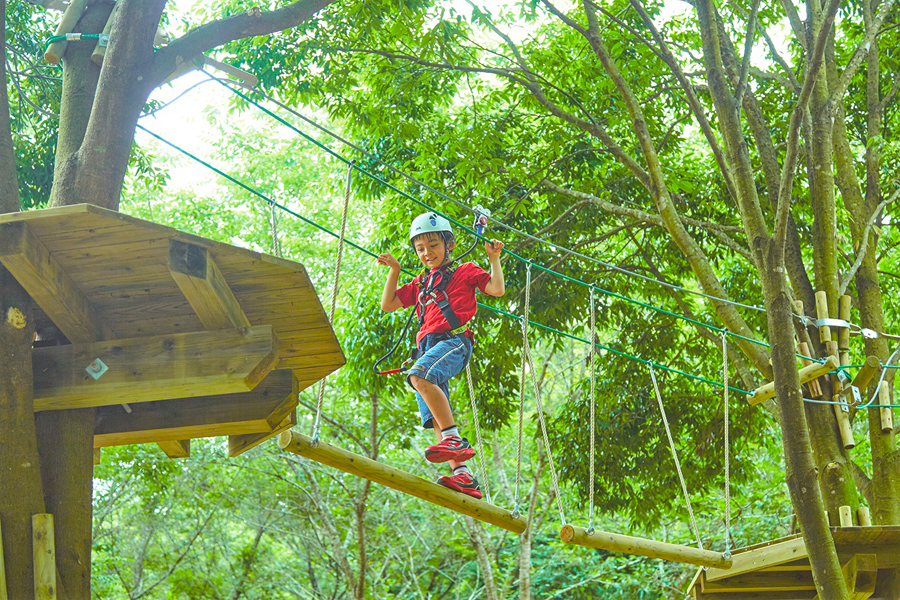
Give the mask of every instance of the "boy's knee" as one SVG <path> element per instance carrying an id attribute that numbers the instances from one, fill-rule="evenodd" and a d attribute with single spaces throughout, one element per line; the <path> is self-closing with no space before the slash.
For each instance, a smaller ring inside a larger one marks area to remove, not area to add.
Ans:
<path id="1" fill-rule="evenodd" d="M 411 373 L 408 377 L 409 381 L 412 386 L 416 391 L 420 391 L 420 387 L 424 384 L 431 383 L 422 377 Z"/>

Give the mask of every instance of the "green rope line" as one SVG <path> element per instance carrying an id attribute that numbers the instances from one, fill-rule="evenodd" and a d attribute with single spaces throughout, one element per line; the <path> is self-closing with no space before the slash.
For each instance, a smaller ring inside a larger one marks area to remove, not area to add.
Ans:
<path id="1" fill-rule="evenodd" d="M 490 240 L 464 224 L 430 206 L 419 199 L 360 167 L 339 153 L 320 142 L 260 104 L 242 92 L 229 86 L 218 78 L 211 78 L 236 95 L 253 105 L 336 159 L 343 162 L 374 181 L 378 182 L 427 210 L 435 212 L 446 218 L 461 229 L 481 240 L 488 241 Z M 705 322 L 698 321 L 653 305 L 615 293 L 536 264 L 504 247 L 503 251 L 523 263 L 530 264 L 540 270 L 565 280 L 636 305 L 727 335 L 764 347 L 771 348 L 768 343 L 741 335 Z M 798 355 L 799 357 L 816 362 L 823 363 L 823 359 Z"/>
<path id="2" fill-rule="evenodd" d="M 338 239 L 338 234 L 319 224 L 294 212 L 278 203 L 257 190 L 243 183 L 214 166 L 163 138 L 139 124 L 136 126 L 155 138 L 196 161 L 235 184 L 262 199 L 271 205 L 275 206 L 308 224 Z M 722 383 L 665 366 L 595 342 L 596 347 L 638 362 L 680 375 L 694 379 L 719 387 L 724 387 Z M 590 341 L 566 332 L 529 320 L 529 324 L 546 331 L 590 345 Z M 478 302 L 478 307 L 488 310 L 500 315 L 519 321 L 521 317 L 498 308 Z M 345 243 L 373 258 L 379 256 L 366 248 L 351 241 L 345 237 Z M 748 395 L 752 393 L 735 387 L 728 386 L 730 390 Z M 416 275 L 412 271 L 402 269 L 409 275 Z"/>
<path id="3" fill-rule="evenodd" d="M 101 34 L 91 34 L 71 33 L 69 34 L 55 35 L 48 37 L 45 43 L 45 51 L 54 43 L 60 41 L 77 41 L 87 39 L 99 39 Z"/>

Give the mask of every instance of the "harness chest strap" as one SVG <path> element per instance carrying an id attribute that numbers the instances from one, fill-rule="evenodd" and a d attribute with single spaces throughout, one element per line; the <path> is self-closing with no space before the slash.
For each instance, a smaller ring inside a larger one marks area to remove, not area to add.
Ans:
<path id="1" fill-rule="evenodd" d="M 466 325 L 461 325 L 459 319 L 449 303 L 446 290 L 456 269 L 445 268 L 431 273 L 427 279 L 425 285 L 421 286 L 417 301 L 416 309 L 419 317 L 419 323 L 420 329 L 424 323 L 425 307 L 432 302 L 437 305 L 445 319 L 450 326 L 450 334 L 455 335 L 462 333 L 466 330 Z M 436 284 L 432 282 L 439 274 L 439 279 Z"/>

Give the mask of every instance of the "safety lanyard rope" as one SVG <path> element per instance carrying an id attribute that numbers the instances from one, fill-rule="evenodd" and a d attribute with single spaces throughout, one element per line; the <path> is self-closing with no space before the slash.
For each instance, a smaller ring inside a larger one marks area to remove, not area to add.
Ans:
<path id="1" fill-rule="evenodd" d="M 590 291 L 590 345 L 589 349 L 590 353 L 590 457 L 589 502 L 589 520 L 588 533 L 593 533 L 594 529 L 594 505 L 595 483 L 595 389 L 596 385 L 595 370 L 595 366 L 596 348 L 594 344 L 596 331 L 595 310 L 595 303 L 594 288 L 592 287 Z"/>
<path id="2" fill-rule="evenodd" d="M 339 279 L 341 262 L 346 229 L 350 197 L 353 168 L 350 166 L 347 171 L 346 180 L 346 184 L 341 223 L 337 252 L 329 318 L 329 322 L 333 327 L 335 314 L 337 297 L 339 285 Z M 319 389 L 317 402 L 316 413 L 311 444 L 314 447 L 318 444 L 326 378 L 322 378 Z"/>
<path id="3" fill-rule="evenodd" d="M 484 491 L 485 500 L 489 503 L 491 502 L 486 471 L 485 460 L 481 432 L 479 424 L 478 415 L 475 399 L 473 380 L 469 361 L 466 364 L 466 374 L 471 406 L 476 434 L 476 440 L 478 456 L 477 463 L 478 461 L 481 478 L 481 486 Z"/>
<path id="4" fill-rule="evenodd" d="M 526 268 L 526 277 L 525 296 L 523 313 L 521 320 L 523 340 L 522 351 L 522 359 L 520 379 L 519 410 L 517 458 L 515 482 L 515 492 L 513 504 L 513 515 L 518 516 L 521 470 L 523 439 L 524 413 L 524 396 L 527 356 L 525 350 L 525 345 L 527 342 L 530 302 L 531 267 L 529 263 Z"/>
<path id="5" fill-rule="evenodd" d="M 653 385 L 671 450 L 680 482 L 684 495 L 690 519 L 691 525 L 696 536 L 699 548 L 703 550 L 703 546 L 697 525 L 679 460 L 677 454 L 664 406 L 659 389 L 654 369 L 652 365 L 648 365 Z"/>
<path id="6" fill-rule="evenodd" d="M 560 522 L 564 524 L 566 523 L 558 481 L 548 434 L 544 412 L 542 404 L 540 386 L 534 366 L 527 334 L 527 319 L 523 324 L 523 352 L 527 361 L 534 389 L 535 402 L 542 432 L 545 449 L 547 453 L 551 474 L 553 489 L 556 499 L 560 516 Z M 530 289 L 530 264 L 529 262 L 527 277 L 527 285 Z"/>
<path id="7" fill-rule="evenodd" d="M 723 395 L 724 413 L 724 459 L 725 497 L 725 550 L 724 555 L 726 558 L 731 556 L 730 549 L 730 463 L 729 432 L 730 426 L 729 409 L 728 370 L 727 337 L 723 332 L 722 337 L 723 365 L 723 379 L 724 391 Z"/>

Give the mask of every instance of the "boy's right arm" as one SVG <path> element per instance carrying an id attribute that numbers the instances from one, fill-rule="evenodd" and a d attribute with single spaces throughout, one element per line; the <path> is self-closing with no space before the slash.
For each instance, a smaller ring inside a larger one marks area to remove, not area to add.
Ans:
<path id="1" fill-rule="evenodd" d="M 391 312 L 403 307 L 402 303 L 396 293 L 398 288 L 397 285 L 401 269 L 399 262 L 389 253 L 378 255 L 377 260 L 378 263 L 389 267 L 389 272 L 385 284 L 381 301 L 381 307 L 382 311 Z"/>

